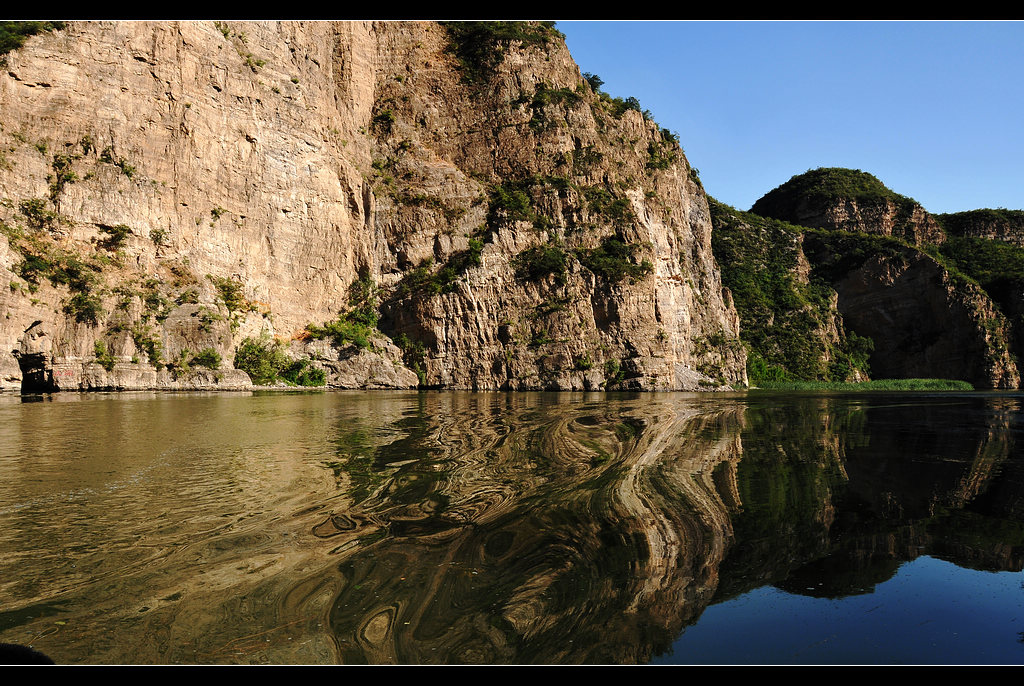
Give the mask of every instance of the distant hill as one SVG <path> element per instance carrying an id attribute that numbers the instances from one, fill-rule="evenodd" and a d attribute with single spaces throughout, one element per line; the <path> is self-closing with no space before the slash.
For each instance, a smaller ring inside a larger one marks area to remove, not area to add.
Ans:
<path id="1" fill-rule="evenodd" d="M 916 244 L 941 242 L 943 234 L 941 225 L 914 199 L 892 191 L 873 175 L 859 170 L 839 168 L 819 168 L 798 175 L 763 196 L 750 208 L 752 213 L 810 227 L 892 235 Z"/>
<path id="2" fill-rule="evenodd" d="M 712 203 L 713 249 L 722 269 L 723 285 L 731 290 L 741 319 L 741 338 L 748 347 L 748 374 L 752 383 L 781 380 L 839 381 L 856 378 L 899 378 L 932 377 L 965 380 L 980 388 L 1015 388 L 1021 385 L 1017 359 L 1024 355 L 1024 250 L 1015 238 L 1024 234 L 1024 211 L 981 210 L 934 216 L 913 199 L 888 189 L 877 177 L 857 169 L 821 168 L 797 175 L 759 199 L 747 213 Z"/>

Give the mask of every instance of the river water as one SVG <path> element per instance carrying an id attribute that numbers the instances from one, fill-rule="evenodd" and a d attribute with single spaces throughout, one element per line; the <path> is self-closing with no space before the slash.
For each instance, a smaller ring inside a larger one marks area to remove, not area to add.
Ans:
<path id="1" fill-rule="evenodd" d="M 975 393 L 853 394 L 798 393 L 642 394 L 328 392 L 280 393 L 0 395 L 0 641 L 31 645 L 62 664 L 330 664 L 338 663 L 696 664 L 1024 664 L 1024 395 Z"/>

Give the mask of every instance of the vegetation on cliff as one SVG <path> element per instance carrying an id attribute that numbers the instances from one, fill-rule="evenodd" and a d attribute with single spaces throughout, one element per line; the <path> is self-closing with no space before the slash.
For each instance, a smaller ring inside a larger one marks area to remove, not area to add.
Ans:
<path id="1" fill-rule="evenodd" d="M 836 328 L 835 292 L 825 279 L 800 277 L 803 228 L 739 211 L 709 198 L 713 222 L 712 247 L 721 271 L 723 285 L 731 290 L 740 320 L 740 338 L 748 348 L 747 373 L 751 384 L 787 381 L 845 381 L 868 373 L 868 358 L 872 350 L 871 341 L 852 332 Z"/>
<path id="2" fill-rule="evenodd" d="M 550 275 L 554 275 L 558 284 L 564 284 L 566 279 L 566 267 L 568 255 L 561 245 L 554 243 L 534 246 L 521 252 L 513 258 L 517 278 L 524 281 L 538 282 Z"/>
<path id="3" fill-rule="evenodd" d="M 442 25 L 447 29 L 449 37 L 449 48 L 459 60 L 464 80 L 470 83 L 478 83 L 489 78 L 503 58 L 505 51 L 513 41 L 526 46 L 544 47 L 554 38 L 565 38 L 555 27 L 553 21 L 530 22 L 516 21 L 443 21 Z"/>
<path id="4" fill-rule="evenodd" d="M 1008 282 L 1024 282 L 1024 248 L 1011 244 L 989 239 L 969 237 L 951 237 L 937 248 L 938 253 L 949 261 L 957 269 L 976 281 L 991 294 L 995 290 L 999 290 Z"/>
<path id="5" fill-rule="evenodd" d="M 61 21 L 0 21 L 0 57 L 23 46 L 27 38 L 38 33 L 47 31 L 60 30 L 64 28 L 65 23 Z"/>
<path id="6" fill-rule="evenodd" d="M 653 272 L 653 264 L 645 258 L 636 264 L 637 245 L 627 243 L 616 236 L 605 237 L 597 248 L 578 251 L 577 256 L 581 264 L 591 271 L 603 282 L 609 284 L 615 284 L 628 278 L 632 283 Z"/>
<path id="7" fill-rule="evenodd" d="M 977 211 L 944 216 L 943 231 L 913 199 L 894 193 L 873 176 L 857 170 L 820 168 L 794 177 L 757 201 L 748 215 L 745 239 L 749 241 L 767 226 L 761 214 L 781 221 L 772 236 L 761 241 L 760 263 L 738 262 L 721 246 L 737 240 L 719 214 L 715 213 L 725 228 L 715 250 L 723 271 L 723 283 L 733 289 L 743 328 L 741 335 L 745 341 L 759 341 L 761 330 L 769 329 L 768 340 L 781 337 L 778 308 L 764 307 L 764 299 L 751 299 L 749 284 L 763 282 L 780 267 L 770 259 L 788 242 L 799 242 L 798 253 L 806 260 L 810 284 L 827 289 L 838 288 L 854 271 L 868 269 L 860 275 L 868 281 L 847 288 L 874 290 L 879 297 L 905 274 L 940 273 L 934 294 L 918 293 L 910 310 L 890 326 L 881 327 L 844 309 L 845 318 L 838 318 L 838 300 L 829 306 L 838 322 L 847 319 L 876 339 L 856 347 L 861 359 L 871 356 L 876 366 L 887 366 L 885 376 L 897 374 L 892 357 L 907 354 L 907 363 L 931 370 L 923 351 L 937 345 L 963 350 L 977 348 L 978 364 L 989 371 L 979 372 L 970 361 L 963 368 L 949 367 L 950 375 L 962 374 L 978 383 L 1016 383 L 1015 363 L 1007 351 L 1021 347 L 1024 301 L 1018 294 L 1024 283 L 1024 248 L 989 238 L 969 237 L 973 233 L 997 234 L 1021 218 L 1011 211 Z M 937 323 L 924 301 L 931 296 L 952 309 L 949 316 L 958 318 L 966 340 L 951 341 L 953 323 Z M 768 382 L 794 381 L 798 378 L 767 378 L 757 372 L 763 348 L 754 344 L 751 357 L 752 378 Z M 810 342 L 797 339 L 784 339 L 798 351 Z M 1010 324 L 987 305 L 989 299 L 1011 320 Z M 902 318 L 925 317 L 909 329 Z M 849 330 L 847 338 L 856 344 L 864 340 Z M 817 228 L 796 225 L 803 220 L 812 221 Z M 848 225 L 845 216 L 858 217 Z M 859 231 L 840 230 L 855 225 Z M 854 364 L 865 373 L 868 366 Z M 881 212 L 862 212 L 877 207 Z"/>
<path id="8" fill-rule="evenodd" d="M 964 235 L 980 225 L 1003 226 L 1024 225 L 1024 210 L 980 209 L 949 214 L 933 215 L 950 235 L 943 242 L 920 246 L 941 263 L 953 279 L 978 284 L 993 297 L 1006 290 L 1007 284 L 1024 280 L 1024 248 L 995 239 Z M 799 175 L 759 199 L 751 209 L 751 213 L 779 219 L 800 204 L 823 208 L 847 202 L 868 203 L 891 202 L 901 207 L 917 206 L 917 201 L 893 192 L 872 175 L 856 170 L 836 168 L 821 168 Z M 863 233 L 798 227 L 799 231 L 813 237 L 818 245 L 827 244 L 828 260 L 815 262 L 815 271 L 827 280 L 839 278 L 872 257 L 884 257 L 904 262 L 920 249 L 897 237 Z"/>
<path id="9" fill-rule="evenodd" d="M 800 230 L 807 239 L 805 243 L 806 250 L 813 263 L 813 274 L 828 284 L 840 279 L 872 258 L 881 258 L 904 265 L 917 250 L 905 241 L 888 236 L 858 232 L 824 230 L 801 227 Z"/>
<path id="10" fill-rule="evenodd" d="M 312 365 L 307 358 L 294 359 L 285 352 L 282 345 L 276 341 L 264 338 L 246 338 L 237 348 L 233 362 L 234 367 L 247 373 L 256 385 L 273 385 L 282 381 L 289 385 L 306 386 L 323 386 L 325 382 L 325 373 L 323 369 Z"/>
<path id="11" fill-rule="evenodd" d="M 932 247 L 929 252 L 943 260 L 948 267 L 956 270 L 980 285 L 1004 315 L 1010 318 L 1016 330 L 1015 337 L 1019 341 L 1015 351 L 1019 358 L 1024 350 L 1020 349 L 1024 343 L 1024 247 L 996 240 L 976 237 L 950 237 L 942 245 Z"/>
<path id="12" fill-rule="evenodd" d="M 315 340 L 330 338 L 336 347 L 343 347 L 350 344 L 362 349 L 372 349 L 371 337 L 379 332 L 377 328 L 379 320 L 379 288 L 365 269 L 357 279 L 350 284 L 348 291 L 348 310 L 340 313 L 336 319 L 321 326 L 310 324 L 306 327 L 309 337 Z"/>

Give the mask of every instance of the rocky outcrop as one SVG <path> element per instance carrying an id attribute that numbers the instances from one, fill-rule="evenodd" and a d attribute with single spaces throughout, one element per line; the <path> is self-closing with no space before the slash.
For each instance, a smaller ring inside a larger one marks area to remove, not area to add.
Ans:
<path id="1" fill-rule="evenodd" d="M 917 245 L 929 244 L 941 241 L 943 234 L 941 227 L 920 205 L 905 206 L 896 204 L 890 200 L 876 203 L 863 203 L 853 200 L 844 200 L 817 214 L 808 214 L 803 221 L 805 225 L 818 228 L 829 228 L 856 232 L 875 233 L 900 238 Z"/>
<path id="2" fill-rule="evenodd" d="M 1015 307 L 1014 279 L 995 278 L 1014 259 L 1003 250 L 994 252 L 958 236 L 965 228 L 945 215 L 941 224 L 912 199 L 896 194 L 870 174 L 850 169 L 817 169 L 794 177 L 758 200 L 746 216 L 746 225 L 761 226 L 772 220 L 793 224 L 775 227 L 775 233 L 802 237 L 801 258 L 809 259 L 812 283 L 837 295 L 831 307 L 851 333 L 871 339 L 874 349 L 867 361 L 873 378 L 944 378 L 965 380 L 980 388 L 1017 388 L 1021 380 L 1014 353 L 1020 348 L 1019 309 Z M 760 275 L 764 293 L 779 294 L 786 284 L 798 283 L 790 266 L 780 270 L 746 270 Z M 740 302 L 741 315 L 754 322 L 744 335 L 749 341 L 752 329 L 764 329 L 765 317 L 752 316 Z M 785 250 L 783 241 L 774 239 L 757 253 L 768 256 Z M 728 284 L 735 268 L 724 251 L 717 252 Z M 769 360 L 789 370 L 809 367 L 789 360 Z M 791 305 L 800 298 L 786 297 L 783 302 Z M 760 295 L 755 302 L 765 303 L 770 298 Z M 747 242 L 756 231 L 741 234 Z M 768 280 L 768 272 L 782 274 Z"/>
<path id="3" fill-rule="evenodd" d="M 982 238 L 1007 242 L 1024 248 L 1024 211 L 1000 209 L 979 209 L 968 211 L 934 215 L 949 235 L 973 238 Z"/>
<path id="4" fill-rule="evenodd" d="M 0 277 L 11 285 L 0 294 L 0 374 L 6 387 L 20 386 L 24 369 L 76 369 L 70 388 L 180 386 L 198 352 L 221 357 L 221 380 L 229 378 L 233 350 L 248 336 L 302 341 L 305 328 L 345 313 L 349 286 L 364 274 L 381 287 L 382 332 L 403 343 L 404 371 L 383 373 L 397 358 L 342 347 L 334 356 L 365 360 L 343 370 L 313 359 L 343 386 L 406 385 L 416 369 L 423 385 L 456 388 L 584 388 L 701 389 L 745 382 L 743 349 L 735 344 L 739 322 L 711 256 L 709 211 L 703 191 L 674 138 L 630 104 L 595 92 L 582 78 L 559 35 L 542 25 L 523 25 L 522 40 L 492 37 L 497 60 L 474 72 L 452 47 L 452 31 L 429 22 L 68 22 L 62 30 L 34 36 L 8 56 L 0 83 L 0 223 Z M 12 354 L 36 320 L 49 341 L 47 362 Z M 721 346 L 694 345 L 712 336 Z"/>
<path id="5" fill-rule="evenodd" d="M 379 389 L 400 388 L 415 389 L 419 383 L 418 375 L 404 365 L 402 351 L 388 339 L 382 336 L 374 339 L 369 348 L 361 348 L 355 345 L 341 346 L 333 345 L 328 341 L 298 341 L 292 344 L 296 357 L 308 357 L 317 362 L 325 371 L 325 385 L 330 388 L 353 389 Z"/>
<path id="6" fill-rule="evenodd" d="M 753 213 L 808 227 L 878 234 L 900 238 L 917 245 L 942 242 L 944 236 L 943 227 L 914 200 L 891 191 L 875 177 L 862 171 L 838 168 L 819 168 L 794 177 L 758 200 L 751 209 Z"/>

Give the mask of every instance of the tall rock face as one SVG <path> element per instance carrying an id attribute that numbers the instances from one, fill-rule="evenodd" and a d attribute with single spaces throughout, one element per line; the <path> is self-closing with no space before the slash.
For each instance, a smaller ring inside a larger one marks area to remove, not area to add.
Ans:
<path id="1" fill-rule="evenodd" d="M 819 168 L 794 177 L 758 200 L 750 211 L 754 213 L 807 227 L 880 234 L 897 237 L 917 245 L 940 242 L 944 237 L 942 226 L 913 199 L 897 194 L 887 188 L 874 176 L 861 171 L 839 168 Z"/>
<path id="2" fill-rule="evenodd" d="M 70 22 L 61 30 L 34 36 L 7 57 L 0 83 L 0 275 L 11 285 L 0 293 L 0 371 L 8 388 L 32 376 L 46 389 L 246 385 L 230 362 L 243 339 L 274 335 L 342 386 L 408 386 L 425 386 L 491 389 L 704 389 L 745 382 L 744 351 L 737 343 L 738 318 L 712 258 L 710 213 L 703 189 L 674 138 L 632 104 L 595 91 L 582 77 L 559 34 L 543 24 L 518 24 L 513 32 L 476 32 L 424 22 Z M 359 347 L 347 333 L 355 283 L 371 286 L 380 311 L 369 320 L 402 346 L 398 350 L 376 331 Z M 310 340 L 310 326 L 337 318 L 333 346 Z"/>

